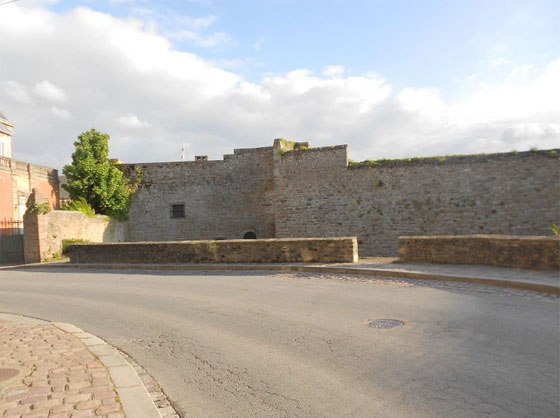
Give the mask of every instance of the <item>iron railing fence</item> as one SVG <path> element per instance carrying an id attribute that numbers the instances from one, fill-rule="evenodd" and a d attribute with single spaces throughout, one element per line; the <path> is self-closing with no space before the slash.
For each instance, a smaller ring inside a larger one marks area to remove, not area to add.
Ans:
<path id="1" fill-rule="evenodd" d="M 23 234 L 24 228 L 23 222 L 19 220 L 9 219 L 2 219 L 0 222 L 0 265 L 9 264 L 20 264 L 24 262 L 24 238 Z"/>
<path id="2" fill-rule="evenodd" d="M 0 235 L 6 236 L 7 235 L 23 235 L 23 227 L 24 229 L 23 221 L 19 220 L 5 218 L 0 220 Z"/>

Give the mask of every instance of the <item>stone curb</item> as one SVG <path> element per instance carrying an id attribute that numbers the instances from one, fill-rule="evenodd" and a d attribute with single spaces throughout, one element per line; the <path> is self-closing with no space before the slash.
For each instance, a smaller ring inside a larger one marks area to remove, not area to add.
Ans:
<path id="1" fill-rule="evenodd" d="M 126 418 L 162 418 L 143 383 L 133 367 L 125 360 L 117 350 L 98 337 L 94 336 L 71 324 L 58 322 L 52 322 L 53 325 L 65 332 L 69 333 L 82 341 L 82 342 L 102 363 L 107 369 L 113 382 Z"/>
<path id="2" fill-rule="evenodd" d="M 24 267 L 38 267 L 61 268 L 122 270 L 124 269 L 145 270 L 194 271 L 280 271 L 343 274 L 398 278 L 427 281 L 449 281 L 482 284 L 480 285 L 526 290 L 548 294 L 558 297 L 560 296 L 560 286 L 556 285 L 526 281 L 453 275 L 417 272 L 399 270 L 352 267 L 321 266 L 274 264 L 247 265 L 240 264 L 137 264 L 103 263 L 65 263 L 36 264 L 32 266 L 20 266 Z"/>

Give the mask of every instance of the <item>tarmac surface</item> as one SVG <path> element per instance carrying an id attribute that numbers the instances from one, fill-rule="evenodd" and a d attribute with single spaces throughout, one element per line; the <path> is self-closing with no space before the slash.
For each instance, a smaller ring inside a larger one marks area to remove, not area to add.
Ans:
<path id="1" fill-rule="evenodd" d="M 468 283 L 437 282 L 296 273 L 220 272 L 94 271 L 50 268 L 43 270 L 0 270 L 0 311 L 72 323 L 128 353 L 155 377 L 182 417 L 559 417 L 560 366 L 560 299 L 526 290 L 491 287 Z M 365 326 L 374 319 L 396 319 L 405 324 L 388 330 Z"/>

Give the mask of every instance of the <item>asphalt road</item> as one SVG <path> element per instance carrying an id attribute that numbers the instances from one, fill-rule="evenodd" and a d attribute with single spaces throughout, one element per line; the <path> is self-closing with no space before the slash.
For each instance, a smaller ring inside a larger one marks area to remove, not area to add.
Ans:
<path id="1" fill-rule="evenodd" d="M 183 417 L 337 417 L 559 417 L 559 301 L 526 292 L 514 295 L 475 286 L 419 286 L 404 282 L 366 282 L 298 275 L 203 273 L 178 273 L 88 272 L 68 270 L 31 271 L 0 270 L 0 311 L 73 323 L 129 353 L 158 380 Z M 406 325 L 388 330 L 367 328 L 363 321 L 380 318 L 403 320 Z"/>

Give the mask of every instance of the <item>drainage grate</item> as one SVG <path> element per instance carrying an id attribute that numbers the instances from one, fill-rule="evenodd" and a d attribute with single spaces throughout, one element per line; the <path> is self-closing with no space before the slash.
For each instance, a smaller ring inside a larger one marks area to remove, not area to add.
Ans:
<path id="1" fill-rule="evenodd" d="M 16 369 L 6 368 L 0 368 L 0 382 L 3 382 L 8 380 L 18 375 L 19 373 L 20 372 Z"/>
<path id="2" fill-rule="evenodd" d="M 378 329 L 388 329 L 404 325 L 404 322 L 398 320 L 392 319 L 376 319 L 374 320 L 369 320 L 365 321 L 365 323 L 366 327 Z"/>

